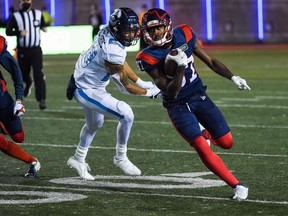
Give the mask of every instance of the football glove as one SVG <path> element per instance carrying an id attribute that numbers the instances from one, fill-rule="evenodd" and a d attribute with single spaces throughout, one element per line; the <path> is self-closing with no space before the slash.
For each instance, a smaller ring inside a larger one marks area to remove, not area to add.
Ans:
<path id="1" fill-rule="evenodd" d="M 15 102 L 14 111 L 14 115 L 19 116 L 19 117 L 24 115 L 25 112 L 25 108 L 23 104 L 22 105 L 22 101 L 18 100 Z"/>
<path id="2" fill-rule="evenodd" d="M 157 98 L 161 93 L 161 91 L 154 83 L 153 88 L 146 89 L 147 91 L 147 92 L 145 96 L 146 96 L 152 99 Z"/>
<path id="3" fill-rule="evenodd" d="M 166 58 L 169 60 L 171 60 L 175 61 L 178 65 L 178 66 L 182 66 L 186 67 L 188 63 L 187 54 L 186 56 L 185 52 L 178 48 L 176 48 L 177 52 L 178 52 L 177 55 L 173 56 L 169 54 L 168 54 Z"/>
<path id="4" fill-rule="evenodd" d="M 237 87 L 241 90 L 247 90 L 245 89 L 251 90 L 251 88 L 247 85 L 246 80 L 241 78 L 238 76 L 232 76 L 231 80 L 233 81 L 236 86 L 239 86 Z"/>
<path id="5" fill-rule="evenodd" d="M 144 89 L 149 89 L 154 87 L 154 86 L 153 82 L 149 81 L 144 81 L 142 80 L 138 77 L 137 81 L 135 83 L 136 85 Z"/>

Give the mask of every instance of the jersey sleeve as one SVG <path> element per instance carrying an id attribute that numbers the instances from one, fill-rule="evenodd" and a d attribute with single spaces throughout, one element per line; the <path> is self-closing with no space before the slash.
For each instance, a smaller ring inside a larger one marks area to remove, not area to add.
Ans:
<path id="1" fill-rule="evenodd" d="M 124 65 L 125 59 L 126 59 L 127 53 L 124 46 L 122 46 L 119 42 L 112 38 L 111 37 L 108 41 L 107 45 L 103 48 L 104 54 L 105 52 L 104 59 L 112 64 L 119 64 Z"/>
<path id="2" fill-rule="evenodd" d="M 136 63 L 137 65 L 141 71 L 145 71 L 149 73 L 149 72 L 153 70 L 153 68 L 157 67 L 157 66 L 160 61 L 159 59 L 155 58 L 147 53 L 143 51 L 141 51 L 137 54 L 136 59 Z"/>
<path id="3" fill-rule="evenodd" d="M 186 42 L 187 43 L 191 43 L 193 47 L 195 46 L 197 39 L 196 35 L 192 28 L 188 25 L 186 24 L 182 24 L 178 26 L 176 26 L 180 29 L 181 29 L 184 34 Z"/>
<path id="4" fill-rule="evenodd" d="M 2 36 L 0 34 L 0 55 L 4 52 L 5 52 L 7 48 L 7 44 L 6 39 Z"/>
<path id="5" fill-rule="evenodd" d="M 17 99 L 23 99 L 23 81 L 22 74 L 20 68 L 18 64 L 11 54 L 9 53 L 7 49 L 7 45 L 6 41 L 4 37 L 0 36 L 0 63 L 7 72 L 10 73 L 11 76 L 14 83 L 16 100 Z"/>

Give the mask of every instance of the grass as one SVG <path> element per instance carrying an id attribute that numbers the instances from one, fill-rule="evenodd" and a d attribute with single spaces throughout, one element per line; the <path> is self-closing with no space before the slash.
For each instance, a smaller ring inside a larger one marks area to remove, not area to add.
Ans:
<path id="1" fill-rule="evenodd" d="M 65 97 L 65 89 L 78 55 L 44 56 L 44 67 L 47 83 L 47 110 L 40 112 L 33 94 L 25 100 L 26 112 L 22 119 L 26 135 L 23 148 L 41 160 L 42 167 L 36 179 L 25 179 L 20 176 L 27 170 L 27 164 L 1 154 L 0 161 L 2 165 L 0 173 L 0 215 L 50 215 L 135 215 L 139 216 L 196 215 L 288 215 L 288 175 L 287 144 L 288 76 L 287 49 L 236 50 L 210 50 L 210 52 L 223 62 L 236 74 L 246 79 L 253 91 L 238 91 L 233 83 L 218 76 L 196 59 L 196 67 L 205 84 L 208 85 L 208 93 L 222 111 L 231 128 L 235 143 L 234 147 L 228 151 L 212 146 L 213 150 L 218 153 L 235 175 L 250 187 L 249 199 L 241 203 L 229 199 L 233 191 L 227 186 L 203 187 L 209 185 L 210 179 L 219 184 L 220 180 L 212 174 L 207 174 L 208 170 L 201 162 L 197 154 L 177 133 L 169 122 L 160 100 L 151 100 L 145 97 L 121 95 L 112 83 L 108 88 L 112 95 L 130 104 L 135 114 L 135 120 L 129 142 L 129 158 L 143 171 L 143 178 L 127 178 L 114 166 L 112 161 L 114 154 L 116 121 L 107 117 L 103 129 L 96 135 L 86 160 L 92 169 L 91 173 L 98 178 L 95 182 L 80 181 L 77 174 L 66 165 L 68 158 L 73 155 L 79 140 L 79 133 L 84 123 L 83 114 L 80 105 L 74 100 L 69 102 Z M 135 53 L 129 53 L 128 60 L 139 76 L 145 80 L 149 80 L 148 76 L 137 69 L 135 65 Z M 201 180 L 190 177 L 180 177 L 184 173 L 202 173 Z M 51 201 L 47 203 L 38 203 L 48 197 L 46 193 L 52 196 Z M 199 188 L 184 188 L 200 183 Z M 13 93 L 13 87 L 9 81 L 10 92 Z M 174 178 L 170 178 L 169 174 L 174 174 Z M 79 200 L 70 200 L 79 196 Z M 61 196 L 66 196 L 66 200 Z"/>

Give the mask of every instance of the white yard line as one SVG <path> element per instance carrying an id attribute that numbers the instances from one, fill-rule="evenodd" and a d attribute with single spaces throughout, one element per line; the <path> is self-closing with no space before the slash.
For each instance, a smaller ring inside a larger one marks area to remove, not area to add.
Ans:
<path id="1" fill-rule="evenodd" d="M 41 189 L 46 190 L 64 190 L 65 192 L 69 191 L 84 192 L 94 192 L 106 194 L 117 194 L 142 196 L 163 197 L 183 198 L 192 199 L 210 200 L 229 201 L 234 202 L 238 202 L 236 201 L 228 198 L 214 197 L 204 196 L 182 195 L 173 194 L 149 193 L 148 193 L 126 192 L 108 190 L 103 189 L 81 188 L 72 188 L 71 186 L 63 187 L 38 186 L 21 185 L 7 184 L 0 184 L 0 187 L 5 188 L 11 187 L 15 189 L 18 188 L 22 191 L 24 187 L 25 188 Z M 287 205 L 288 201 L 265 200 L 260 200 L 258 199 L 256 200 L 248 199 L 244 201 L 241 202 L 247 202 L 261 204 L 272 204 Z M 42 192 L 45 193 L 47 192 Z"/>
<path id="2" fill-rule="evenodd" d="M 184 153 L 195 154 L 197 153 L 193 150 L 189 151 L 185 150 L 181 150 L 163 149 L 145 149 L 133 148 L 129 148 L 129 151 L 149 152 L 171 153 Z M 243 156 L 266 157 L 278 157 L 287 158 L 287 155 L 283 155 L 279 154 L 279 155 L 268 154 L 264 154 L 256 153 L 258 154 L 248 153 L 242 153 L 216 152 L 217 154 L 222 155 L 232 155 Z M 73 145 L 54 144 L 34 143 L 24 143 L 21 145 L 34 146 L 43 146 L 47 147 L 64 148 L 75 148 L 77 144 Z M 115 150 L 115 147 L 111 147 L 95 146 L 91 146 L 88 148 L 93 149 L 111 150 Z"/>
<path id="3" fill-rule="evenodd" d="M 26 116 L 22 118 L 33 120 L 54 121 L 71 121 L 84 122 L 84 119 L 68 118 L 42 117 L 32 117 Z M 276 126 L 268 125 L 245 125 L 233 124 L 229 124 L 230 127 L 247 128 L 264 128 L 283 129 L 288 129 L 288 125 L 279 126 L 275 125 Z M 137 123 L 142 124 L 156 124 L 165 125 L 169 125 L 172 124 L 168 121 L 140 121 L 135 120 L 134 123 L 137 124 Z M 109 119 L 105 119 L 106 122 L 118 122 L 117 120 Z"/>

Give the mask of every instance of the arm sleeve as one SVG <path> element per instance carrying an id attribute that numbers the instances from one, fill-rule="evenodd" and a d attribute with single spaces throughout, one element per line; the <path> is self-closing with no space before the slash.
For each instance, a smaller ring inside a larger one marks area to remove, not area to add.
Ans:
<path id="1" fill-rule="evenodd" d="M 19 34 L 18 26 L 16 22 L 16 20 L 14 16 L 15 15 L 11 15 L 8 21 L 6 28 L 6 35 L 9 36 L 18 36 Z"/>
<path id="2" fill-rule="evenodd" d="M 11 54 L 6 50 L 0 55 L 0 62 L 4 69 L 8 71 L 10 74 L 14 84 L 15 92 L 16 99 L 20 99 L 23 100 L 23 80 L 21 71 L 17 63 Z"/>

